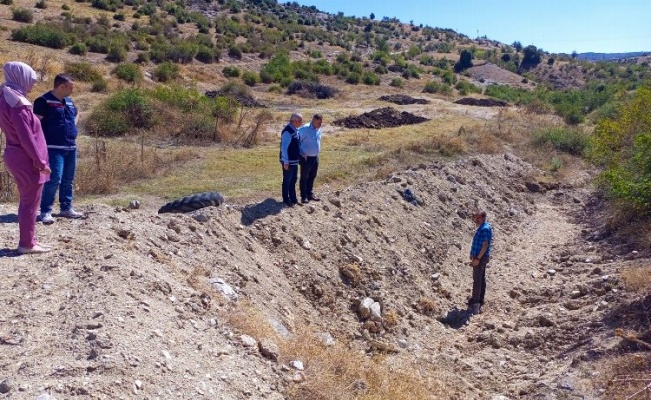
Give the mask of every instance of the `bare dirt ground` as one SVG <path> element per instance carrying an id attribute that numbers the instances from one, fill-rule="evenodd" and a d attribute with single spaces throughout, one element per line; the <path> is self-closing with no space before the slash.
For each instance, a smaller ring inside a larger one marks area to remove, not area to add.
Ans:
<path id="1" fill-rule="evenodd" d="M 136 211 L 99 204 L 85 205 L 86 220 L 62 220 L 51 226 L 38 226 L 39 239 L 56 247 L 51 254 L 19 257 L 12 251 L 17 241 L 16 206 L 0 204 L 0 272 L 0 382 L 7 383 L 0 398 L 33 399 L 45 392 L 55 398 L 155 398 L 283 399 L 292 387 L 307 386 L 319 376 L 315 363 L 306 362 L 298 380 L 289 355 L 259 345 L 266 337 L 243 338 L 237 318 L 252 318 L 255 324 L 271 326 L 278 336 L 289 338 L 314 332 L 346 346 L 352 354 L 385 354 L 386 364 L 436 378 L 444 389 L 430 394 L 433 399 L 602 399 L 606 383 L 592 366 L 620 345 L 603 318 L 625 297 L 616 272 L 622 261 L 585 237 L 591 229 L 582 223 L 584 204 L 590 193 L 586 174 L 567 182 L 554 182 L 512 154 L 501 154 L 414 166 L 382 181 L 359 184 L 337 192 L 322 192 L 323 201 L 289 209 L 273 199 L 204 209 L 185 215 L 157 215 L 155 199 Z M 472 282 L 467 256 L 474 227 L 468 215 L 476 207 L 486 208 L 495 231 L 494 254 L 488 272 L 487 303 L 483 313 L 470 319 L 464 310 Z M 368 296 L 381 305 L 381 318 L 374 321 L 359 316 L 359 302 Z M 321 393 L 319 398 L 344 398 L 337 394 Z M 402 197 L 409 188 L 416 198 Z M 361 395 L 351 388 L 348 399 Z"/>

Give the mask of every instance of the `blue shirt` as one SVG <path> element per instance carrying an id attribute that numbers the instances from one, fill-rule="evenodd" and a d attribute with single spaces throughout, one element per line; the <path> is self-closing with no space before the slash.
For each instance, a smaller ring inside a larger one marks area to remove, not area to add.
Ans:
<path id="1" fill-rule="evenodd" d="M 301 156 L 318 157 L 320 152 L 321 146 L 321 133 L 320 129 L 315 129 L 310 122 L 299 129 L 300 143 L 300 150 Z"/>
<path id="2" fill-rule="evenodd" d="M 492 243 L 492 229 L 491 225 L 487 222 L 483 222 L 477 229 L 474 235 L 471 248 L 470 254 L 473 258 L 477 258 L 485 241 L 488 241 L 488 246 L 485 252 L 484 256 L 490 256 L 490 252 Z"/>

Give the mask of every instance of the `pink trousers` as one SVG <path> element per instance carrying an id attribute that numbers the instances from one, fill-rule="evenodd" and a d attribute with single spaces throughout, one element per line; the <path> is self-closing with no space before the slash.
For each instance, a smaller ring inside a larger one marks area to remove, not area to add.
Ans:
<path id="1" fill-rule="evenodd" d="M 43 182 L 39 172 L 34 169 L 32 161 L 28 157 L 21 149 L 11 148 L 7 148 L 4 155 L 4 159 L 7 169 L 11 174 L 16 182 L 19 193 L 19 202 L 18 215 L 20 236 L 19 247 L 32 248 L 37 244 L 35 233 L 36 227 L 36 218 L 43 188 Z"/>

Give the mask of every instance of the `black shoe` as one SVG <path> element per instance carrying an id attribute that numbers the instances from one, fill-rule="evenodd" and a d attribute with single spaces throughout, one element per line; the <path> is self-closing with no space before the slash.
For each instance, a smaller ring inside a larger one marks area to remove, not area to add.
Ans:
<path id="1" fill-rule="evenodd" d="M 309 203 L 309 199 L 305 198 L 302 198 L 301 201 L 302 204 L 307 204 Z"/>
<path id="2" fill-rule="evenodd" d="M 290 208 L 294 206 L 294 203 L 288 202 L 284 202 L 284 203 L 286 207 L 290 207 Z"/>
<path id="3" fill-rule="evenodd" d="M 309 196 L 308 199 L 310 201 L 312 201 L 319 202 L 320 200 L 321 199 L 314 196 Z"/>

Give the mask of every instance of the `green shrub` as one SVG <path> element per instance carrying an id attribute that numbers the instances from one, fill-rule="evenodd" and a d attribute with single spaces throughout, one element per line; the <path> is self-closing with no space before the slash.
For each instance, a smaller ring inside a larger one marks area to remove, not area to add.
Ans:
<path id="1" fill-rule="evenodd" d="M 582 155 L 588 143 L 588 136 L 579 130 L 560 127 L 549 128 L 543 129 L 535 133 L 533 141 L 535 145 L 551 144 L 554 149 L 574 155 Z"/>
<path id="2" fill-rule="evenodd" d="M 590 141 L 588 152 L 590 160 L 604 169 L 600 177 L 601 187 L 614 197 L 637 208 L 642 212 L 648 214 L 651 210 L 651 86 L 647 85 L 636 90 L 632 97 L 617 105 L 617 110 L 614 118 L 601 120 L 598 124 Z"/>
<path id="3" fill-rule="evenodd" d="M 35 8 L 41 9 L 45 9 L 47 8 L 47 4 L 45 0 L 38 0 L 35 4 Z"/>
<path id="4" fill-rule="evenodd" d="M 102 78 L 92 81 L 92 85 L 91 90 L 93 92 L 106 92 L 108 88 L 108 84 L 106 80 Z"/>
<path id="5" fill-rule="evenodd" d="M 197 54 L 196 54 L 195 58 L 199 61 L 203 63 L 210 64 L 215 62 L 216 60 L 215 50 L 211 48 L 206 46 L 200 45 L 198 48 Z"/>
<path id="6" fill-rule="evenodd" d="M 66 63 L 64 67 L 64 71 L 68 74 L 72 76 L 74 80 L 84 82 L 92 82 L 100 80 L 103 80 L 103 75 L 88 62 L 77 62 L 75 63 Z"/>
<path id="7" fill-rule="evenodd" d="M 113 19 L 119 21 L 125 21 L 126 19 L 126 15 L 124 13 L 120 12 L 113 15 Z"/>
<path id="8" fill-rule="evenodd" d="M 282 93 L 282 88 L 278 85 L 271 85 L 268 90 L 268 91 L 272 93 L 276 93 L 278 94 Z"/>
<path id="9" fill-rule="evenodd" d="M 243 53 L 242 55 L 242 51 L 238 46 L 234 45 L 231 45 L 228 50 L 228 55 L 233 58 L 240 60 L 242 59 Z"/>
<path id="10" fill-rule="evenodd" d="M 227 66 L 222 69 L 223 76 L 228 77 L 238 77 L 241 75 L 241 71 L 236 67 L 232 66 Z M 270 82 L 266 82 L 264 83 L 268 83 Z"/>
<path id="11" fill-rule="evenodd" d="M 12 40 L 58 49 L 64 48 L 68 45 L 69 37 L 60 27 L 56 25 L 44 24 L 39 22 L 33 25 L 24 26 L 13 31 L 11 36 Z"/>
<path id="12" fill-rule="evenodd" d="M 249 71 L 244 71 L 242 75 L 242 79 L 247 86 L 255 86 L 260 80 L 259 76 L 257 73 Z"/>
<path id="13" fill-rule="evenodd" d="M 161 82 L 166 82 L 177 79 L 180 74 L 180 69 L 178 65 L 171 62 L 167 61 L 158 65 L 154 71 L 153 75 L 155 79 Z"/>
<path id="14" fill-rule="evenodd" d="M 448 95 L 452 93 L 452 87 L 449 85 L 445 83 L 441 83 L 434 81 L 429 81 L 425 86 L 423 90 L 424 93 L 437 93 L 444 94 Z"/>
<path id="15" fill-rule="evenodd" d="M 380 83 L 380 78 L 377 74 L 370 72 L 365 72 L 362 77 L 362 82 L 367 85 L 379 85 Z"/>
<path id="16" fill-rule="evenodd" d="M 326 99 L 334 97 L 337 92 L 335 88 L 328 86 L 319 84 L 314 82 L 304 81 L 293 81 L 288 87 L 287 94 L 291 95 L 294 94 L 298 94 L 303 97 L 310 98 Z"/>
<path id="17" fill-rule="evenodd" d="M 115 62 L 122 62 L 126 60 L 128 55 L 127 51 L 121 43 L 114 43 L 109 46 L 109 51 L 106 58 L 108 61 Z"/>
<path id="18" fill-rule="evenodd" d="M 404 81 L 400 78 L 393 78 L 390 83 L 389 85 L 393 87 L 395 87 L 402 88 L 404 85 Z"/>
<path id="19" fill-rule="evenodd" d="M 89 119 L 89 131 L 100 136 L 106 136 L 111 137 L 118 136 L 122 136 L 130 132 L 134 129 L 148 129 L 154 126 L 155 122 L 154 117 L 155 115 L 153 105 L 151 100 L 144 90 L 135 88 L 130 88 L 118 92 L 111 96 L 93 111 Z"/>
<path id="20" fill-rule="evenodd" d="M 130 83 L 137 83 L 141 82 L 144 78 L 142 70 L 138 64 L 129 63 L 119 64 L 112 72 L 120 79 Z"/>
<path id="21" fill-rule="evenodd" d="M 108 54 L 111 44 L 110 40 L 104 36 L 91 36 L 84 41 L 88 47 L 88 51 L 96 53 Z"/>
<path id="22" fill-rule="evenodd" d="M 12 15 L 12 19 L 15 21 L 29 23 L 33 22 L 33 14 L 31 10 L 24 8 L 13 8 L 11 9 Z"/>
<path id="23" fill-rule="evenodd" d="M 350 72 L 346 78 L 346 83 L 353 84 L 359 84 L 361 80 L 361 77 L 359 73 L 355 72 Z"/>
<path id="24" fill-rule="evenodd" d="M 455 86 L 455 87 L 459 92 L 462 95 L 466 95 L 470 93 L 481 93 L 481 88 L 469 82 L 464 80 L 460 80 Z"/>
<path id="25" fill-rule="evenodd" d="M 77 42 L 70 47 L 69 51 L 71 54 L 80 55 L 86 55 L 88 50 L 86 44 L 82 42 Z"/>
<path id="26" fill-rule="evenodd" d="M 137 60 L 136 58 L 136 63 L 141 64 L 145 64 L 150 62 L 150 54 L 146 52 L 141 52 L 143 53 L 138 53 Z"/>
<path id="27" fill-rule="evenodd" d="M 69 5 L 64 3 L 62 6 L 62 9 L 66 11 L 70 11 L 70 9 L 71 9 Z"/>

